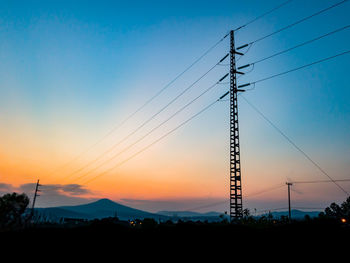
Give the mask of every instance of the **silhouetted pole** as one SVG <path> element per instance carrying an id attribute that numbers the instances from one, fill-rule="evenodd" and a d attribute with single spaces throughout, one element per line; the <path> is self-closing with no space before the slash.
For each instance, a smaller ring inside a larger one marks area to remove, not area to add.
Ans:
<path id="1" fill-rule="evenodd" d="M 291 208 L 290 193 L 290 187 L 294 184 L 290 183 L 286 182 L 288 183 L 286 183 L 288 187 L 288 209 L 289 221 L 291 221 Z"/>
<path id="2" fill-rule="evenodd" d="M 37 196 L 41 196 L 37 194 L 39 193 L 37 192 L 41 191 L 39 190 L 39 186 L 41 186 L 39 183 L 39 178 L 36 185 L 36 186 L 33 200 L 31 213 L 32 217 L 34 215 L 34 211 L 35 203 Z"/>

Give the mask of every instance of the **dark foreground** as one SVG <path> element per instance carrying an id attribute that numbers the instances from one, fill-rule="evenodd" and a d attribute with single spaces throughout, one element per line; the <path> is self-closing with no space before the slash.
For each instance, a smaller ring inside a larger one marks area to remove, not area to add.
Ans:
<path id="1" fill-rule="evenodd" d="M 315 246 L 328 248 L 335 247 L 340 250 L 344 246 L 349 247 L 350 241 L 350 226 L 333 220 L 313 220 L 295 221 L 290 223 L 274 221 L 265 223 L 253 222 L 241 222 L 231 224 L 227 222 L 214 223 L 194 222 L 182 222 L 174 223 L 170 222 L 158 223 L 153 220 L 147 220 L 132 222 L 120 221 L 112 218 L 87 222 L 71 222 L 67 224 L 40 224 L 29 226 L 20 230 L 0 232 L 1 242 L 7 244 L 23 245 L 27 248 L 31 247 L 44 249 L 43 247 L 66 249 L 73 249 L 79 247 L 92 248 L 96 251 L 100 249 L 122 253 L 126 250 L 138 251 L 142 249 L 171 250 L 176 251 L 180 249 L 190 250 L 199 247 L 205 252 L 209 249 L 234 251 L 244 247 L 264 249 L 291 248 L 307 249 Z M 323 253 L 322 249 L 316 253 Z"/>

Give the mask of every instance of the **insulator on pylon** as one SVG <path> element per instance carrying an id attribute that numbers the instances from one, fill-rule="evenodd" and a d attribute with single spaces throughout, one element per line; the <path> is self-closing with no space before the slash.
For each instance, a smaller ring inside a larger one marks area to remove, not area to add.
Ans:
<path id="1" fill-rule="evenodd" d="M 246 65 L 238 67 L 237 69 L 239 70 L 245 68 L 249 67 L 251 64 L 246 64 Z"/>
<path id="2" fill-rule="evenodd" d="M 220 82 L 226 78 L 229 74 L 228 72 L 226 75 L 222 77 L 219 81 Z"/>
<path id="3" fill-rule="evenodd" d="M 244 45 L 243 45 L 237 48 L 237 50 L 239 50 L 248 46 L 250 44 L 246 44 Z"/>
<path id="4" fill-rule="evenodd" d="M 250 83 L 245 83 L 247 84 L 239 85 L 238 88 L 240 88 L 245 87 L 251 85 Z"/>
<path id="5" fill-rule="evenodd" d="M 224 61 L 229 55 L 229 53 L 228 53 L 218 62 L 220 63 Z"/>
<path id="6" fill-rule="evenodd" d="M 243 72 L 235 71 L 236 74 L 244 75 L 246 73 Z"/>
<path id="7" fill-rule="evenodd" d="M 229 93 L 229 91 L 228 91 L 218 99 L 220 100 L 227 96 Z"/>

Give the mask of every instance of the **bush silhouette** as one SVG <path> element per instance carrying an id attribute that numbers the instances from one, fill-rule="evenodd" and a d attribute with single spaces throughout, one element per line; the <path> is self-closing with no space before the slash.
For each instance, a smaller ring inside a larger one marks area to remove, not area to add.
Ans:
<path id="1" fill-rule="evenodd" d="M 6 194 L 0 197 L 0 229 L 2 230 L 11 229 L 15 229 L 21 227 L 26 222 L 29 217 L 25 217 L 25 213 L 27 208 L 29 204 L 29 198 L 24 194 L 11 193 L 13 194 Z"/>
<path id="2" fill-rule="evenodd" d="M 145 218 L 142 222 L 142 228 L 147 229 L 152 229 L 156 228 L 158 224 L 157 223 L 154 219 L 150 218 Z"/>

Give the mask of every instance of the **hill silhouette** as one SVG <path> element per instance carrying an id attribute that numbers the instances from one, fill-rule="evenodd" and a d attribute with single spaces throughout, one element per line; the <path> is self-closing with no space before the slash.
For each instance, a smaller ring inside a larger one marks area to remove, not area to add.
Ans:
<path id="1" fill-rule="evenodd" d="M 69 218 L 88 219 L 86 220 L 94 219 L 98 219 L 117 216 L 120 220 L 126 220 L 150 218 L 157 219 L 165 219 L 165 216 L 144 211 L 129 207 L 115 202 L 108 199 L 101 199 L 91 203 L 81 205 L 73 206 L 66 206 L 46 208 L 38 208 L 37 211 L 39 215 L 48 218 L 52 220 L 58 220 L 62 218 Z"/>
<path id="2" fill-rule="evenodd" d="M 291 212 L 292 218 L 295 219 L 302 219 L 307 215 L 311 217 L 317 217 L 321 211 L 303 211 L 295 209 L 292 209 Z M 279 218 L 282 216 L 288 217 L 288 211 L 282 211 L 276 212 L 276 211 L 271 213 L 274 218 Z M 268 214 L 262 214 L 266 216 Z"/>
<path id="3" fill-rule="evenodd" d="M 107 199 L 100 199 L 100 200 L 87 204 L 72 206 L 65 206 L 45 208 L 37 208 L 36 210 L 39 216 L 55 221 L 65 218 L 86 219 L 86 220 L 107 218 L 108 217 L 117 217 L 122 220 L 129 220 L 149 218 L 157 220 L 177 219 L 190 220 L 198 220 L 202 221 L 206 220 L 212 222 L 220 220 L 220 213 L 216 212 L 211 212 L 203 213 L 188 211 L 160 211 L 156 213 L 153 213 L 129 207 Z M 312 217 L 316 217 L 320 211 L 305 212 L 297 210 L 292 210 L 292 215 L 294 219 L 302 219 L 307 214 Z M 276 218 L 288 215 L 288 211 L 283 211 L 279 212 L 272 212 L 272 215 Z"/>

